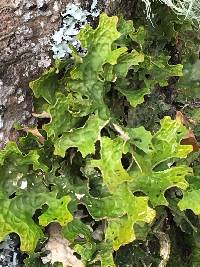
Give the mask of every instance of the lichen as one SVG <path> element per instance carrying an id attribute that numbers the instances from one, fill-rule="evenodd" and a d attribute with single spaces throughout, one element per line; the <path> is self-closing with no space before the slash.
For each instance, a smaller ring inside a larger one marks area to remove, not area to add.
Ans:
<path id="1" fill-rule="evenodd" d="M 92 4 L 91 5 L 90 11 L 83 9 L 78 3 L 76 4 L 71 3 L 67 5 L 66 10 L 62 15 L 63 19 L 63 24 L 61 28 L 54 33 L 53 38 L 52 36 L 53 42 L 52 49 L 54 53 L 54 58 L 61 58 L 69 56 L 70 53 L 71 55 L 71 50 L 69 46 L 70 45 L 72 45 L 81 53 L 85 52 L 81 48 L 80 42 L 75 38 L 78 33 L 83 26 L 87 23 L 88 23 L 88 18 L 91 17 L 95 18 L 99 16 L 100 12 L 100 9 L 98 9 L 97 4 L 97 0 L 93 0 Z"/>
<path id="2" fill-rule="evenodd" d="M 200 23 L 200 2 L 197 0 L 179 0 L 175 1 L 171 0 L 158 0 L 162 3 L 166 5 L 170 8 L 178 15 L 183 16 L 187 19 L 193 20 L 195 22 L 199 25 Z M 151 3 L 155 2 L 153 1 L 155 0 L 141 0 L 145 3 L 146 7 L 147 17 L 150 19 L 153 14 L 151 14 Z"/>
<path id="3" fill-rule="evenodd" d="M 22 254 L 20 254 L 17 248 L 19 241 L 19 240 L 18 236 L 14 235 L 11 236 L 7 236 L 5 240 L 0 245 L 0 266 L 3 267 L 3 266 L 10 267 L 21 267 L 22 257 L 23 259 Z"/>
<path id="4" fill-rule="evenodd" d="M 4 123 L 3 122 L 2 115 L 0 115 L 0 129 L 3 128 Z"/>

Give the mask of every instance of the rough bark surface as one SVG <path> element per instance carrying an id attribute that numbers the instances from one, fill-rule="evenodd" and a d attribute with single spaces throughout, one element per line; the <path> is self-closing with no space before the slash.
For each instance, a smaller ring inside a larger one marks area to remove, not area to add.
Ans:
<path id="1" fill-rule="evenodd" d="M 60 15 L 67 3 L 67 0 L 58 1 L 50 0 L 28 0 L 0 0 L 0 58 L 0 145 L 2 148 L 9 138 L 10 139 L 16 138 L 16 133 L 11 130 L 14 122 L 29 124 L 33 122 L 31 114 L 32 110 L 32 100 L 30 92 L 28 89 L 28 83 L 39 75 L 43 70 L 51 65 L 52 59 L 50 42 L 52 33 L 59 27 L 61 19 Z"/>

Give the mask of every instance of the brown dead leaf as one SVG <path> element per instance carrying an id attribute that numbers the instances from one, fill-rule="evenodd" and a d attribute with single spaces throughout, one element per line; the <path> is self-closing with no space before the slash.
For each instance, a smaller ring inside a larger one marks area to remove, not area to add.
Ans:
<path id="1" fill-rule="evenodd" d="M 181 121 L 183 125 L 186 125 L 184 126 L 189 127 L 189 122 L 185 116 L 179 111 L 177 111 L 176 114 L 176 119 Z"/>
<path id="2" fill-rule="evenodd" d="M 176 119 L 179 119 L 189 130 L 186 136 L 181 140 L 181 144 L 186 145 L 192 145 L 193 147 L 193 151 L 196 152 L 200 149 L 199 148 L 198 143 L 194 134 L 192 130 L 189 126 L 190 125 L 190 121 L 179 111 L 177 111 L 176 115 Z"/>
<path id="3" fill-rule="evenodd" d="M 195 136 L 192 130 L 190 128 L 189 131 L 185 137 L 181 140 L 181 144 L 186 145 L 192 145 L 193 147 L 193 151 L 196 152 L 199 150 L 199 147 Z"/>
<path id="4" fill-rule="evenodd" d="M 43 137 L 37 128 L 31 128 L 25 127 L 21 129 L 27 133 L 30 133 L 34 135 L 34 136 L 38 138 L 39 142 L 42 144 L 44 144 L 45 140 L 44 135 Z"/>

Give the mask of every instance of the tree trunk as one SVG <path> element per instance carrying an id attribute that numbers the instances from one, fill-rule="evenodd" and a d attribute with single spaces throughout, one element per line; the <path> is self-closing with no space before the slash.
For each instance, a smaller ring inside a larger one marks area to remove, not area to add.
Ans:
<path id="1" fill-rule="evenodd" d="M 27 0 L 0 0 L 0 19 L 1 23 L 0 28 L 0 110 L 0 147 L 3 147 L 9 139 L 14 139 L 17 137 L 17 133 L 12 130 L 13 123 L 17 122 L 21 124 L 30 124 L 34 122 L 31 115 L 32 109 L 32 99 L 30 91 L 28 88 L 28 83 L 39 75 L 46 68 L 50 66 L 52 62 L 51 41 L 51 36 L 61 23 L 61 18 L 60 14 L 64 9 L 67 3 L 67 0 L 58 1 L 48 0 Z"/>

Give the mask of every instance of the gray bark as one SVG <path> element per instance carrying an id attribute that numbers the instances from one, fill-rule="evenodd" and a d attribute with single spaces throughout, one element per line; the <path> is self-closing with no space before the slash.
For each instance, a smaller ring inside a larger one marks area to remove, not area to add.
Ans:
<path id="1" fill-rule="evenodd" d="M 59 27 L 61 20 L 60 14 L 64 9 L 67 3 L 67 0 L 57 1 L 49 0 L 43 1 L 45 0 L 0 0 L 0 80 L 0 147 L 3 147 L 9 139 L 15 139 L 18 133 L 11 129 L 15 121 L 21 124 L 31 124 L 33 121 L 31 114 L 32 110 L 32 99 L 30 91 L 28 88 L 28 83 L 39 75 L 46 68 L 50 66 L 52 62 L 51 41 L 51 36 L 55 30 Z"/>

